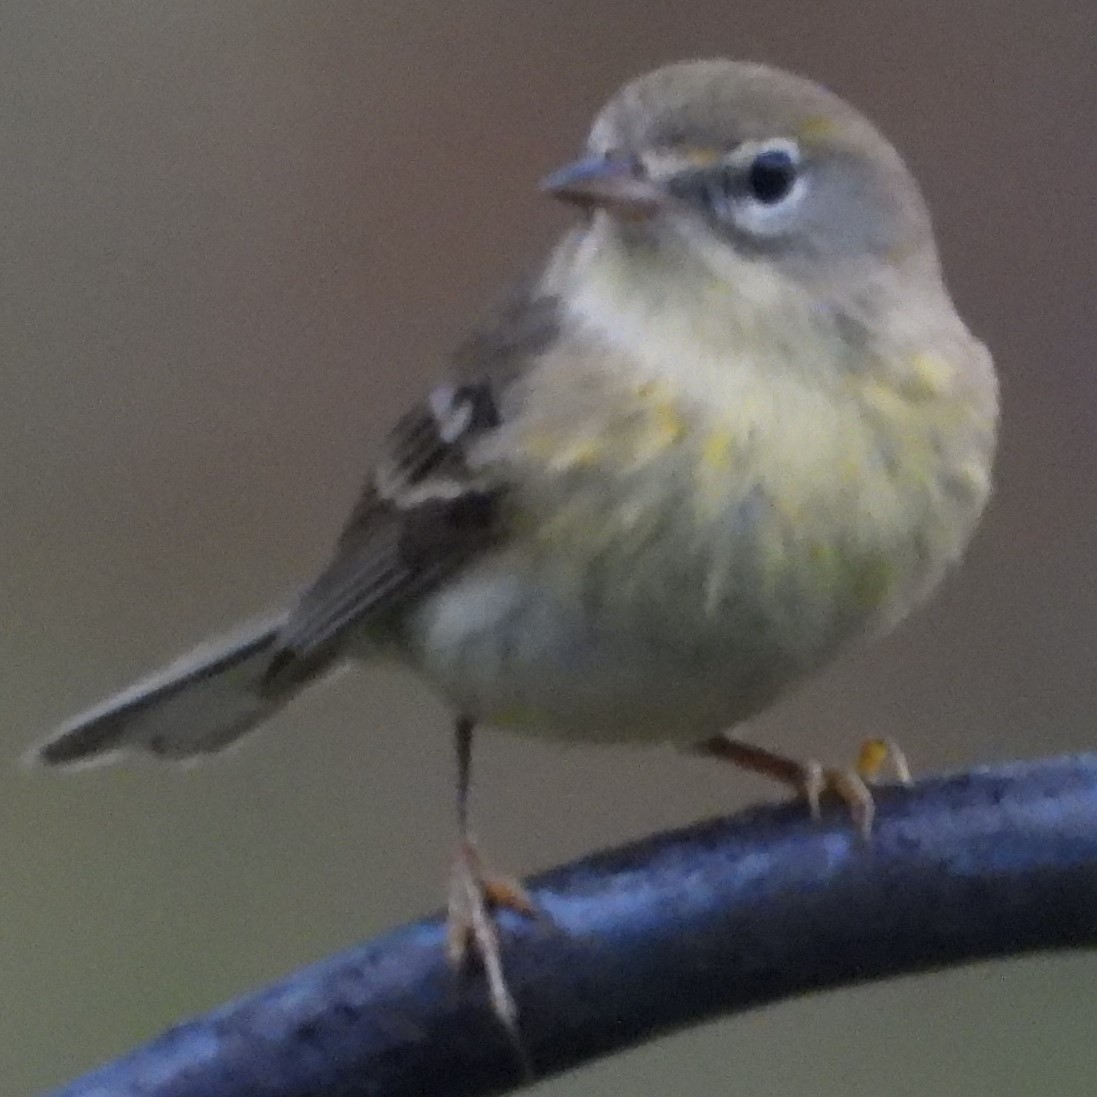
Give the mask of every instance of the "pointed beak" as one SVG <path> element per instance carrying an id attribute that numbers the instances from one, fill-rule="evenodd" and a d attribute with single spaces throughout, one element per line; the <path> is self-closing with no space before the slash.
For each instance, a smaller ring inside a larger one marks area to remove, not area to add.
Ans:
<path id="1" fill-rule="evenodd" d="M 600 157 L 589 157 L 564 166 L 542 180 L 541 189 L 551 196 L 586 209 L 601 208 L 626 218 L 645 219 L 653 215 L 665 204 L 667 196 L 663 189 L 651 181 L 637 175 L 629 163 L 619 160 Z"/>

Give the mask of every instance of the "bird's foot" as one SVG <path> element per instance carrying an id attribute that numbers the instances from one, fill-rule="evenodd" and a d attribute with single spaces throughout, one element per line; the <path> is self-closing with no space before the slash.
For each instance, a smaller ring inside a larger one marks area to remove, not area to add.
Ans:
<path id="1" fill-rule="evenodd" d="M 870 786 L 878 777 L 885 764 L 890 761 L 900 783 L 907 785 L 911 783 L 911 776 L 905 755 L 897 744 L 889 740 L 869 739 L 862 744 L 855 765 L 847 767 L 827 767 L 813 760 L 802 764 L 800 790 L 807 801 L 813 820 L 821 817 L 821 797 L 827 793 L 835 795 L 847 805 L 852 819 L 863 838 L 867 839 L 871 833 L 875 811 L 875 802 Z"/>
<path id="2" fill-rule="evenodd" d="M 781 781 L 795 788 L 806 800 L 813 818 L 820 818 L 822 797 L 827 794 L 835 795 L 847 805 L 852 819 L 861 835 L 866 838 L 871 834 L 875 810 L 875 804 L 870 785 L 879 775 L 885 764 L 890 761 L 900 784 L 910 784 L 911 776 L 905 755 L 895 742 L 883 739 L 869 739 L 862 744 L 856 763 L 848 767 L 830 767 L 813 760 L 800 761 L 722 736 L 718 736 L 699 745 L 700 752 Z"/>
<path id="3" fill-rule="evenodd" d="M 460 970 L 474 957 L 482 965 L 493 1009 L 519 1048 L 516 1005 L 503 973 L 499 931 L 495 917 L 497 909 L 509 909 L 526 917 L 545 917 L 518 879 L 493 874 L 486 866 L 473 840 L 465 837 L 459 845 L 452 867 L 448 900 L 447 953 L 451 966 Z"/>

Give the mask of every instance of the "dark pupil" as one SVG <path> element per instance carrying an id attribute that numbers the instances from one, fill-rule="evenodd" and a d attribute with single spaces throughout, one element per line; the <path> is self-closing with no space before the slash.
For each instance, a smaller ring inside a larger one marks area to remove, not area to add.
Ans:
<path id="1" fill-rule="evenodd" d="M 748 174 L 748 186 L 753 197 L 763 204 L 773 204 L 780 201 L 788 195 L 795 181 L 796 167 L 790 155 L 783 150 L 767 150 L 758 154 L 750 166 Z"/>

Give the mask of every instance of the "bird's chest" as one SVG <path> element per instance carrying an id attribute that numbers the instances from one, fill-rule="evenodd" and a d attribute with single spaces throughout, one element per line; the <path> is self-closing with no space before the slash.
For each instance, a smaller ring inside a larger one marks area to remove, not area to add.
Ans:
<path id="1" fill-rule="evenodd" d="M 934 531 L 950 527 L 925 455 L 935 449 L 912 440 L 907 453 L 884 452 L 875 441 L 870 420 L 806 389 L 781 392 L 749 385 L 716 406 L 689 408 L 656 383 L 611 391 L 601 377 L 597 384 L 573 385 L 540 407 L 534 400 L 494 438 L 482 460 L 502 466 L 509 486 L 505 544 L 470 567 L 417 613 L 413 629 L 419 661 L 453 698 L 489 719 L 611 734 L 627 729 L 717 729 L 752 714 L 873 619 L 903 612 L 916 588 L 950 551 Z"/>
<path id="2" fill-rule="evenodd" d="M 759 483 L 734 487 L 707 482 L 712 469 L 689 447 L 676 444 L 638 468 L 631 461 L 581 465 L 528 487 L 512 513 L 513 538 L 503 548 L 477 562 L 426 604 L 416 618 L 417 649 L 427 668 L 451 698 L 491 722 L 614 738 L 695 736 L 733 724 L 762 708 L 787 684 L 818 664 L 865 616 L 877 592 L 855 586 L 875 581 L 869 569 L 821 548 L 823 538 L 796 531 Z"/>
<path id="3" fill-rule="evenodd" d="M 633 399 L 609 399 L 605 414 L 536 419 L 519 424 L 511 450 L 524 465 L 513 479 L 523 485 L 512 504 L 526 565 L 540 584 L 582 587 L 591 615 L 603 615 L 609 627 L 653 635 L 668 646 L 680 639 L 691 652 L 706 644 L 714 654 L 751 631 L 759 645 L 796 649 L 804 658 L 874 612 L 912 565 L 897 550 L 927 518 L 916 488 L 903 482 L 901 463 L 884 460 L 858 416 L 843 417 L 832 403 L 803 394 L 772 409 L 741 398 L 731 412 L 721 407 L 685 409 L 656 385 L 638 386 Z"/>

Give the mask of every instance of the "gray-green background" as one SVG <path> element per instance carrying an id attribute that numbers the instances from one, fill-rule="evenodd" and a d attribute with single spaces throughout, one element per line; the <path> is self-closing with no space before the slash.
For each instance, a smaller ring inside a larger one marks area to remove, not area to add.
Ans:
<path id="1" fill-rule="evenodd" d="M 866 734 L 895 734 L 921 770 L 1094 746 L 1097 650 L 1094 239 L 1097 7 L 1089 0 L 1036 3 L 747 0 L 271 3 L 4 2 L 0 8 L 0 754 L 0 1097 L 30 1094 L 118 1052 L 176 1020 L 439 904 L 451 841 L 451 768 L 445 711 L 413 681 L 391 672 L 348 675 L 314 693 L 224 762 L 174 772 L 141 765 L 62 778 L 16 772 L 21 750 L 54 722 L 195 640 L 277 600 L 321 563 L 385 423 L 427 382 L 445 350 L 504 279 L 541 253 L 569 216 L 536 193 L 537 177 L 577 149 L 590 114 L 624 77 L 678 56 L 725 54 L 777 62 L 820 78 L 869 111 L 907 154 L 933 205 L 952 287 L 964 313 L 997 352 L 1007 415 L 997 497 L 967 564 L 931 608 L 886 642 L 853 655 L 758 724 L 756 737 L 791 750 L 844 760 Z M 1097 958 L 1070 955 L 999 964 L 813 998 L 686 1034 L 544 1086 L 546 1094 L 979 1095 L 1091 1094 L 1097 1069 Z M 492 734 L 482 739 L 477 802 L 481 836 L 498 865 L 525 872 L 609 843 L 720 811 L 772 791 L 753 779 L 658 749 L 569 749 Z"/>

